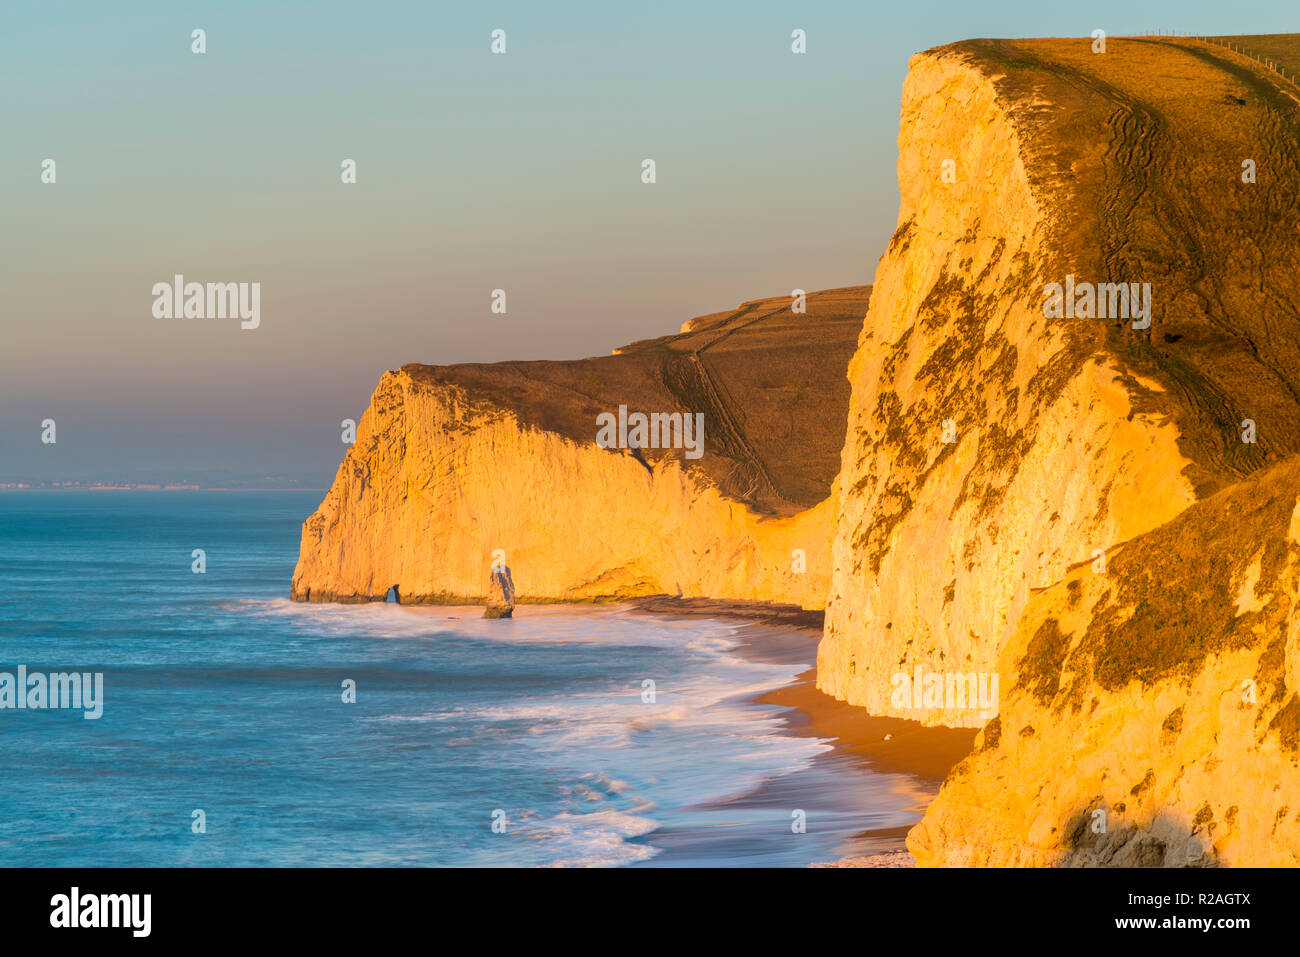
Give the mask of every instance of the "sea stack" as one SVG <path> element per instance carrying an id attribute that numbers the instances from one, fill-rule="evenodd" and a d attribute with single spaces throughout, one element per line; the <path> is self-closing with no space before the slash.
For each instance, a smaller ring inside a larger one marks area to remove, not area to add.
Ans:
<path id="1" fill-rule="evenodd" d="M 514 606 L 514 586 L 509 567 L 501 563 L 493 566 L 490 580 L 489 595 L 483 618 L 511 618 Z"/>

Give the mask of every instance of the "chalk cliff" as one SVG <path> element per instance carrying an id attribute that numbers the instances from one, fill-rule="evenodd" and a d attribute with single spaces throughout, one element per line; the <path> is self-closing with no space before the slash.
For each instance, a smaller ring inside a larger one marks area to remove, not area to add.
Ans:
<path id="1" fill-rule="evenodd" d="M 1172 522 L 1117 548 L 1102 569 L 1089 563 L 1030 600 L 999 666 L 1005 681 L 1000 715 L 976 737 L 975 751 L 954 769 L 907 842 L 921 866 L 1115 866 L 1300 866 L 1300 481 L 1300 463 L 1292 462 L 1258 474 L 1186 510 Z"/>
<path id="2" fill-rule="evenodd" d="M 921 866 L 1245 866 L 1300 865 L 1300 676 L 1300 239 L 1300 89 L 1255 61 L 1198 40 L 1110 40 L 1103 55 L 1084 41 L 970 41 L 914 57 L 904 93 L 899 166 L 903 198 L 898 231 L 877 272 L 871 308 L 849 371 L 852 390 L 819 684 L 874 712 L 982 728 L 972 753 L 953 770 L 907 843 Z M 1048 283 L 1151 283 L 1151 323 L 1094 312 L 1045 319 L 1042 306 Z M 993 720 L 940 694 L 920 707 L 891 680 L 919 666 L 928 674 L 995 674 L 1001 689 Z M 1300 37 L 1273 39 L 1300 56 Z"/>
<path id="3" fill-rule="evenodd" d="M 688 321 L 678 333 L 579 361 L 407 367 L 384 374 L 326 499 L 306 523 L 291 592 L 298 601 L 374 601 L 396 585 L 403 601 L 482 601 L 491 564 L 509 563 L 520 601 L 593 600 L 660 594 L 782 602 L 827 611 L 818 657 L 818 687 L 873 713 L 983 729 L 907 842 L 921 865 L 1300 864 L 1300 810 L 1287 795 L 1300 785 L 1300 190 L 1300 89 L 1246 57 L 1197 40 L 1110 39 L 1101 54 L 1086 40 L 967 41 L 914 56 L 904 88 L 899 143 L 900 220 L 867 301 L 867 287 L 813 293 L 804 317 L 783 297 Z M 598 447 L 597 415 L 630 410 L 705 414 L 705 450 L 697 461 L 674 449 Z M 1150 289 L 1150 314 L 1099 314 L 1100 289 L 1120 282 Z M 955 677 L 997 677 L 992 709 L 944 695 Z M 1043 314 L 1051 285 L 1098 291 L 1061 316 Z M 898 695 L 898 676 L 938 675 L 939 695 Z"/>
<path id="4" fill-rule="evenodd" d="M 520 362 L 437 367 L 412 365 L 384 374 L 327 496 L 305 525 L 291 595 L 309 601 L 375 601 L 395 585 L 402 602 L 482 602 L 492 562 L 503 559 L 512 569 L 518 601 L 598 600 L 657 594 L 772 601 L 819 610 L 827 592 L 834 502 L 830 497 L 849 400 L 845 371 L 867 304 L 868 287 L 810 293 L 805 312 L 794 312 L 790 297 L 756 301 L 686 323 L 681 334 L 627 345 L 611 356 L 565 362 Z M 647 413 L 704 413 L 703 454 L 696 460 L 681 449 L 608 449 L 597 446 L 597 416 L 620 407 Z"/>
<path id="5" fill-rule="evenodd" d="M 899 673 L 993 673 L 1033 591 L 1061 581 L 1070 567 L 1170 520 L 1199 499 L 1300 450 L 1299 244 L 1296 221 L 1296 103 L 1279 78 L 1209 44 L 1110 39 L 1105 54 L 1093 53 L 1088 40 L 968 41 L 915 56 L 904 84 L 898 162 L 901 200 L 898 229 L 877 270 L 869 312 L 849 372 L 852 391 L 842 462 L 826 628 L 818 659 L 819 688 L 871 711 L 939 724 L 980 726 L 986 715 L 943 701 L 919 709 L 893 695 Z M 1044 317 L 1044 289 L 1064 282 L 1152 284 L 1150 328 L 1125 316 Z M 1240 179 L 1246 155 L 1270 173 L 1249 185 Z M 1256 441 L 1240 440 L 1248 419 Z"/>

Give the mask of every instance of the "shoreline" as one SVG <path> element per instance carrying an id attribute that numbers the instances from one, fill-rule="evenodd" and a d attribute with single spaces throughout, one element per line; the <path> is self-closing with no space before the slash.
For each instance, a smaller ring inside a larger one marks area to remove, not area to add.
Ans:
<path id="1" fill-rule="evenodd" d="M 718 802 L 723 806 L 788 808 L 800 806 L 800 798 L 812 795 L 841 804 L 843 813 L 850 814 L 856 796 L 848 783 L 864 774 L 895 777 L 913 803 L 909 824 L 862 828 L 851 835 L 835 860 L 809 863 L 814 867 L 909 867 L 915 865 L 904 844 L 907 832 L 918 822 L 950 769 L 970 753 L 978 729 L 929 727 L 905 719 L 870 715 L 863 709 L 835 699 L 816 689 L 816 650 L 821 637 L 823 612 L 765 603 L 655 597 L 628 602 L 625 606 L 631 613 L 735 620 L 743 623 L 733 652 L 739 657 L 758 662 L 786 664 L 812 663 L 787 685 L 751 696 L 752 705 L 782 708 L 779 716 L 790 735 L 822 739 L 830 748 L 816 757 L 809 767 L 767 781 L 749 793 Z"/>
<path id="2" fill-rule="evenodd" d="M 792 675 L 784 684 L 735 693 L 730 702 L 763 712 L 778 723 L 782 737 L 815 739 L 825 747 L 804 765 L 772 774 L 755 785 L 693 805 L 700 820 L 657 829 L 631 842 L 654 845 L 660 853 L 631 867 L 693 867 L 702 857 L 729 860 L 732 866 L 745 866 L 748 857 L 761 858 L 781 832 L 794 834 L 788 825 L 773 822 L 790 821 L 792 810 L 805 810 L 807 831 L 817 833 L 821 840 L 802 866 L 832 868 L 855 867 L 912 867 L 916 865 L 905 845 L 906 834 L 920 821 L 950 769 L 970 753 L 978 729 L 929 727 L 901 718 L 872 716 L 863 709 L 832 698 L 816 688 L 816 661 L 824 613 L 773 603 L 659 596 L 605 603 L 522 603 L 514 609 L 520 618 L 558 614 L 611 614 L 644 616 L 679 623 L 695 618 L 734 623 L 727 654 L 748 662 L 786 666 Z M 404 605 L 425 613 L 448 613 L 448 621 L 479 617 L 477 605 Z M 704 823 L 723 811 L 728 823 Z"/>

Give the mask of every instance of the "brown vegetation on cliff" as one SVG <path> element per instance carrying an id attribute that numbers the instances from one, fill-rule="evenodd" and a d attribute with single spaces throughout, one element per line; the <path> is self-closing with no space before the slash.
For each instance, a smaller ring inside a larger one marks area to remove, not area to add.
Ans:
<path id="1" fill-rule="evenodd" d="M 746 302 L 734 310 L 697 317 L 684 324 L 681 333 L 631 343 L 609 356 L 561 361 L 520 361 L 442 366 L 408 365 L 402 368 L 418 384 L 459 386 L 476 404 L 513 411 L 520 422 L 587 445 L 595 440 L 595 416 L 627 406 L 630 410 L 704 412 L 708 438 L 698 468 L 725 494 L 763 513 L 791 515 L 827 499 L 839 462 L 850 391 L 845 373 L 866 313 L 870 287 L 859 286 L 808 293 L 805 313 L 794 313 L 789 295 Z M 673 450 L 644 449 L 650 463 L 674 454 Z"/>
<path id="2" fill-rule="evenodd" d="M 1300 828 L 1286 796 L 1300 785 L 1300 519 L 1300 88 L 1250 59 L 1201 40 L 1109 38 L 1101 54 L 1086 40 L 968 41 L 915 57 L 905 106 L 899 170 L 930 178 L 904 197 L 899 242 L 882 263 L 863 347 L 850 369 L 854 384 L 827 633 L 819 659 L 827 690 L 888 714 L 888 675 L 918 662 L 928 668 L 995 669 L 1002 679 L 1000 708 L 908 839 L 920 865 L 1300 865 Z M 1043 318 L 1044 284 L 1070 276 L 1081 283 L 1151 283 L 1151 325 L 1125 318 Z M 1020 231 L 984 199 L 939 182 L 939 160 L 947 155 L 1021 211 Z M 1274 54 L 1300 55 L 1300 37 L 1250 38 Z M 942 418 L 969 424 L 946 450 L 933 439 Z M 924 719 L 962 724 L 963 715 L 932 708 Z M 1087 383 L 1097 369 L 1107 369 L 1108 394 Z M 1002 261 L 1019 247 L 1029 252 L 1022 269 Z"/>
<path id="3" fill-rule="evenodd" d="M 973 40 L 914 56 L 904 93 L 898 173 L 903 196 L 896 238 L 877 271 L 873 301 L 850 375 L 853 384 L 825 638 L 819 657 L 819 686 L 869 710 L 937 723 L 978 725 L 980 716 L 943 709 L 900 709 L 891 703 L 891 677 L 916 665 L 932 670 L 992 671 L 1031 594 L 1062 579 L 1069 569 L 1173 518 L 1194 501 L 1300 452 L 1300 89 L 1255 61 L 1203 40 L 1109 38 L 1097 53 L 1089 40 Z M 1150 324 L 1123 317 L 1045 317 L 1045 290 L 1069 277 L 1081 284 L 1150 283 Z M 1294 36 L 1272 42 L 1299 48 Z"/>
<path id="4" fill-rule="evenodd" d="M 807 294 L 806 311 L 795 312 L 789 296 L 746 303 L 735 310 L 691 320 L 679 334 L 631 344 L 610 356 L 559 362 L 510 362 L 448 366 L 409 365 L 383 376 L 325 501 L 306 522 L 291 591 L 295 600 L 376 601 L 396 585 L 403 602 L 473 602 L 482 600 L 488 568 L 500 561 L 510 564 L 521 601 L 601 600 L 659 594 L 788 603 L 807 609 L 823 608 L 829 573 L 826 551 L 834 511 L 830 498 L 845 422 L 849 388 L 844 373 L 858 336 L 870 289 L 853 287 Z M 680 448 L 602 448 L 597 444 L 598 416 L 617 414 L 621 405 L 631 412 L 700 415 L 704 424 L 702 456 Z"/>
<path id="5" fill-rule="evenodd" d="M 1171 522 L 1120 546 L 1102 573 L 1085 566 L 1031 600 L 1000 663 L 1006 686 L 997 723 L 986 726 L 975 751 L 954 769 L 907 843 L 922 865 L 1131 865 L 1135 866 L 1300 865 L 1300 817 L 1288 810 L 1300 785 L 1297 721 L 1300 699 L 1300 460 L 1263 470 L 1191 507 Z M 1010 737 L 1004 729 L 1034 729 Z"/>

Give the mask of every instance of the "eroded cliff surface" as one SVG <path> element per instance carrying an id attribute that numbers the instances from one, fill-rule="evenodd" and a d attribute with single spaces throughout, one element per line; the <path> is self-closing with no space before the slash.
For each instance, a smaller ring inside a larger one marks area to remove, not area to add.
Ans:
<path id="1" fill-rule="evenodd" d="M 867 286 L 808 294 L 806 313 L 792 311 L 790 297 L 757 301 L 686 323 L 681 334 L 632 344 L 607 357 L 561 362 L 511 362 L 486 365 L 408 366 L 383 376 L 324 502 L 306 522 L 291 590 L 295 600 L 378 601 L 395 585 L 402 602 L 483 601 L 491 563 L 499 557 L 511 568 L 519 601 L 597 600 L 657 594 L 770 601 L 821 609 L 828 585 L 834 481 L 848 402 L 847 364 L 867 306 Z M 597 415 L 617 414 L 620 404 L 630 412 L 703 414 L 703 455 L 691 459 L 683 448 L 606 449 L 597 445 Z"/>
<path id="2" fill-rule="evenodd" d="M 1171 520 L 1194 502 L 1300 450 L 1300 239 L 1295 224 L 1298 102 L 1278 76 L 1208 44 L 1110 39 L 1105 54 L 1094 54 L 1088 40 L 968 41 L 915 56 L 904 87 L 898 162 L 901 201 L 898 230 L 876 273 L 870 309 L 849 373 L 852 388 L 824 636 L 817 659 L 819 688 L 875 713 L 977 727 L 989 713 L 942 698 L 927 702 L 898 693 L 900 674 L 993 675 L 1032 592 L 1062 580 L 1069 568 Z M 1150 326 L 1125 315 L 1044 316 L 1045 289 L 1068 278 L 1082 284 L 1151 283 Z M 1269 175 L 1242 182 L 1244 158 Z M 1241 441 L 1247 419 L 1255 442 Z"/>
<path id="3" fill-rule="evenodd" d="M 1264 471 L 1193 506 L 1168 524 L 1118 547 L 1104 564 L 1082 566 L 1031 600 L 999 664 L 1005 682 L 1000 715 L 977 735 L 974 752 L 953 770 L 907 842 L 920 865 L 973 866 L 1115 865 L 1120 866 L 1300 866 L 1300 527 L 1300 465 L 1294 462 Z"/>

